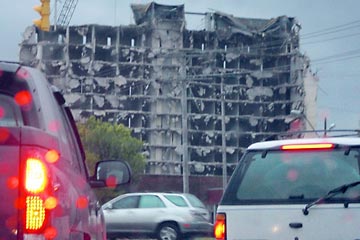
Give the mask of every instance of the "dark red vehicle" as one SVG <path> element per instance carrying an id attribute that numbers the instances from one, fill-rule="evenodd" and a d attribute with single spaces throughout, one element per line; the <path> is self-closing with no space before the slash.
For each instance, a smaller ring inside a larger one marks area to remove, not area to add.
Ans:
<path id="1" fill-rule="evenodd" d="M 85 161 L 85 156 L 73 117 L 60 92 L 50 85 L 42 73 L 38 70 L 15 63 L 4 62 L 0 61 L 0 203 L 0 239 L 36 239 L 106 239 L 106 232 L 103 215 L 98 201 L 92 189 L 96 187 L 105 187 L 107 177 L 116 175 L 116 184 L 128 183 L 130 179 L 130 170 L 126 162 L 118 161 L 99 161 L 94 171 L 94 175 L 90 177 Z"/>

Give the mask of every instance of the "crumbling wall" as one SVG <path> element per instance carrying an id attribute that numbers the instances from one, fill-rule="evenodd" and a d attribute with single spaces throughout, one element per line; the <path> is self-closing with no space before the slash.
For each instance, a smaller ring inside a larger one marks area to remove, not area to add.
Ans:
<path id="1" fill-rule="evenodd" d="M 247 146 L 254 142 L 276 133 L 288 130 L 291 119 L 290 113 L 292 109 L 304 110 L 309 109 L 314 112 L 314 101 L 305 102 L 304 75 L 306 71 L 307 60 L 299 52 L 299 28 L 295 19 L 284 16 L 272 19 L 244 19 L 217 12 L 208 14 L 207 30 L 199 31 L 185 30 L 184 6 L 165 6 L 152 3 L 148 5 L 133 5 L 133 9 L 137 25 L 115 27 L 95 25 L 73 26 L 48 32 L 37 31 L 33 28 L 27 29 L 21 46 L 20 59 L 23 63 L 38 67 L 46 74 L 50 81 L 62 89 L 69 104 L 77 120 L 81 121 L 93 115 L 110 122 L 121 123 L 133 130 L 133 135 L 144 141 L 144 153 L 147 158 L 147 173 L 180 175 L 182 171 L 182 159 L 188 158 L 190 173 L 194 175 L 222 175 L 222 166 L 225 159 L 230 174 Z M 184 139 L 185 132 L 188 138 Z"/>

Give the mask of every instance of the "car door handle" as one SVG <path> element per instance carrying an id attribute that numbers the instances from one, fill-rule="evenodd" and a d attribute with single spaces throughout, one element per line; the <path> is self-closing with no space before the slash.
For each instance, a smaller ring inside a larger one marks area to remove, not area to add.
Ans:
<path id="1" fill-rule="evenodd" d="M 303 224 L 298 222 L 292 222 L 294 223 L 289 223 L 289 226 L 292 228 L 299 229 L 297 228 L 302 228 L 303 226 Z"/>

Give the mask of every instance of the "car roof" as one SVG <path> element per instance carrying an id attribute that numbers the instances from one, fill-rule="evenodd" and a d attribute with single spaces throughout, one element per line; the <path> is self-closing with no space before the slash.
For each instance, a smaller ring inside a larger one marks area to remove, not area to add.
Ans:
<path id="1" fill-rule="evenodd" d="M 130 193 L 123 194 L 125 195 L 155 195 L 153 194 L 158 195 L 180 195 L 184 196 L 182 195 L 187 195 L 187 193 L 173 192 L 134 192 Z"/>
<path id="2" fill-rule="evenodd" d="M 321 137 L 317 138 L 308 138 L 288 139 L 276 140 L 260 142 L 252 144 L 248 147 L 248 150 L 255 150 L 270 149 L 274 149 L 278 148 L 283 145 L 290 144 L 303 144 L 324 143 L 332 143 L 337 145 L 350 146 L 360 146 L 360 138 L 358 137 Z"/>
<path id="3" fill-rule="evenodd" d="M 4 61 L 0 60 L 0 69 L 10 72 L 16 72 L 16 71 L 20 66 L 20 64 L 16 62 L 12 62 Z"/>

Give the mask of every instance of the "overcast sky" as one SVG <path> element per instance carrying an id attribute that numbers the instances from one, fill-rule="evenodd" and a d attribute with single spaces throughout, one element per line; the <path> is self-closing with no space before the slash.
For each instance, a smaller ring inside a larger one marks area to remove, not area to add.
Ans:
<path id="1" fill-rule="evenodd" d="M 335 123 L 337 129 L 360 128 L 360 86 L 359 82 L 360 76 L 360 0 L 181 0 L 158 0 L 157 3 L 173 5 L 185 4 L 185 11 L 197 12 L 220 11 L 239 17 L 269 19 L 284 15 L 297 18 L 302 27 L 301 34 L 301 52 L 307 54 L 311 60 L 311 70 L 319 76 L 318 107 L 318 116 L 317 127 L 323 127 L 323 119 L 326 117 L 328 124 Z M 1 8 L 0 21 L 1 42 L 0 47 L 0 60 L 18 61 L 18 45 L 21 41 L 24 29 L 40 16 L 33 10 L 33 6 L 38 5 L 41 0 L 13 0 Z M 78 0 L 78 4 L 70 23 L 72 25 L 92 24 L 117 25 L 126 25 L 134 23 L 132 12 L 130 7 L 130 3 L 147 3 L 151 1 L 137 0 Z M 205 26 L 202 18 L 186 15 L 188 29 L 201 29 Z M 56 0 L 51 0 L 52 11 Z M 60 8 L 64 0 L 58 0 Z M 51 19 L 53 24 L 53 15 Z"/>

